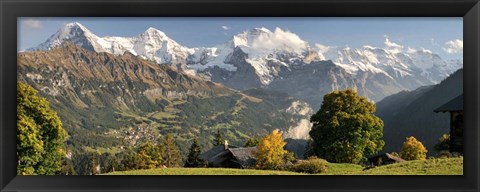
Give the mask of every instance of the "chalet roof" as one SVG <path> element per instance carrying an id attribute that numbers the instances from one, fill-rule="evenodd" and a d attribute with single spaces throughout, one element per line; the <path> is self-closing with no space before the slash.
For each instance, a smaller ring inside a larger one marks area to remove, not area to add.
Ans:
<path id="1" fill-rule="evenodd" d="M 246 148 L 229 148 L 229 150 L 232 154 L 235 159 L 235 162 L 239 163 L 242 167 L 246 168 L 255 166 L 256 162 L 255 152 L 258 151 L 257 147 L 250 147 Z"/>
<path id="2" fill-rule="evenodd" d="M 222 158 L 220 158 L 226 154 L 224 153 L 228 153 L 227 149 L 226 151 L 224 145 L 218 145 L 199 155 L 201 156 L 198 156 L 202 159 L 212 163 L 217 161 L 221 161 Z M 230 150 L 230 148 L 238 148 L 235 146 L 228 146 Z"/>
<path id="3" fill-rule="evenodd" d="M 255 166 L 256 160 L 254 153 L 258 149 L 255 147 L 240 148 L 235 146 L 229 146 L 226 151 L 224 145 L 218 145 L 200 155 L 201 159 L 205 160 L 209 163 L 215 165 L 220 165 L 226 161 L 232 161 L 236 163 L 245 168 L 247 168 Z"/>
<path id="4" fill-rule="evenodd" d="M 438 108 L 433 111 L 437 113 L 439 112 L 443 112 L 458 111 L 463 111 L 463 94 L 461 94 Z"/>
<path id="5" fill-rule="evenodd" d="M 389 159 L 393 160 L 397 162 L 401 162 L 405 161 L 405 160 L 399 157 L 392 155 L 388 153 L 384 153 L 382 154 L 368 158 L 370 162 L 371 161 L 374 161 L 372 160 L 377 159 L 381 157 L 383 158 L 385 157 Z"/>

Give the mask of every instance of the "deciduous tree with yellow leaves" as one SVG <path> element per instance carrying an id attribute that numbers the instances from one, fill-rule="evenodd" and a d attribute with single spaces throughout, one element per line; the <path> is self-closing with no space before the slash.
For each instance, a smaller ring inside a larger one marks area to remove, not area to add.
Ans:
<path id="1" fill-rule="evenodd" d="M 422 143 L 412 136 L 408 137 L 407 137 L 405 142 L 404 142 L 400 153 L 401 157 L 402 158 L 406 160 L 425 160 L 426 158 L 427 150 Z"/>
<path id="2" fill-rule="evenodd" d="M 285 164 L 285 156 L 287 152 L 284 148 L 286 142 L 282 138 L 282 133 L 277 130 L 273 130 L 272 133 L 262 138 L 257 146 L 258 150 L 255 154 L 257 158 L 256 167 L 259 169 L 270 169 L 274 170 L 283 168 Z"/>

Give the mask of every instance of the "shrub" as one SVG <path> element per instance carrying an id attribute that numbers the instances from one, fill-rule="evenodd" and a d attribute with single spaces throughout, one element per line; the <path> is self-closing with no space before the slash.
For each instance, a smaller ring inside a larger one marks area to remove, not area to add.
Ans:
<path id="1" fill-rule="evenodd" d="M 434 149 L 439 152 L 444 151 L 448 151 L 450 147 L 449 144 L 450 146 L 450 135 L 448 134 L 443 134 L 442 137 L 439 138 L 437 143 L 435 144 Z"/>
<path id="2" fill-rule="evenodd" d="M 322 159 L 320 159 L 314 156 L 313 156 L 311 157 L 310 157 L 306 160 L 300 161 L 295 164 L 291 167 L 291 171 L 304 173 L 315 174 L 325 172 L 327 169 L 327 161 Z"/>
<path id="3" fill-rule="evenodd" d="M 445 151 L 439 151 L 436 155 L 437 158 L 448 158 L 452 157 L 452 155 L 449 151 L 443 150 Z"/>
<path id="4" fill-rule="evenodd" d="M 407 140 L 404 142 L 400 153 L 402 159 L 403 158 L 405 160 L 425 160 L 426 158 L 427 150 L 422 143 L 412 136 L 409 137 L 405 139 Z"/>
<path id="5" fill-rule="evenodd" d="M 284 160 L 286 163 L 291 162 L 293 162 L 297 159 L 295 154 L 293 152 L 287 151 L 287 152 L 284 156 Z"/>

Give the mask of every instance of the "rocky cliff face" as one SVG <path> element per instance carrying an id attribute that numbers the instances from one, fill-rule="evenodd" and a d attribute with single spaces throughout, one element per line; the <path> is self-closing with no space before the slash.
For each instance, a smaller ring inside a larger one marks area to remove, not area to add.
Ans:
<path id="1" fill-rule="evenodd" d="M 226 94 L 232 94 L 230 90 L 219 84 L 206 81 L 202 79 L 184 74 L 168 66 L 151 63 L 129 53 L 120 56 L 116 56 L 108 53 L 100 53 L 88 51 L 68 42 L 54 50 L 18 54 L 19 74 L 19 79 L 29 82 L 37 89 L 51 96 L 55 97 L 68 95 L 70 102 L 82 107 L 109 105 L 115 108 L 123 108 L 128 107 L 128 109 L 149 111 L 145 107 L 152 108 L 157 100 L 166 99 L 185 99 L 190 96 L 201 97 L 208 97 Z M 98 100 L 101 97 L 103 101 Z"/>
<path id="2" fill-rule="evenodd" d="M 312 106 L 315 111 L 318 110 L 323 100 L 323 95 L 334 90 L 340 90 L 350 88 L 357 90 L 359 94 L 368 97 L 372 102 L 402 90 L 402 86 L 398 85 L 395 81 L 389 78 L 385 74 L 379 73 L 372 73 L 364 72 L 358 73 L 356 78 L 352 77 L 347 71 L 330 61 L 318 61 L 305 65 L 301 65 L 289 68 L 291 70 L 284 70 L 281 74 L 282 78 L 277 79 L 267 86 L 268 89 L 285 92 L 297 98 L 305 100 Z"/>
<path id="3" fill-rule="evenodd" d="M 225 63 L 232 65 L 236 67 L 236 71 L 231 71 L 221 68 L 217 66 L 209 68 L 207 68 L 203 71 L 197 73 L 204 75 L 211 80 L 222 84 L 229 87 L 239 90 L 244 90 L 261 87 L 262 83 L 260 78 L 256 73 L 255 68 L 250 65 L 245 61 L 249 56 L 240 49 L 241 48 L 236 48 L 227 59 Z"/>

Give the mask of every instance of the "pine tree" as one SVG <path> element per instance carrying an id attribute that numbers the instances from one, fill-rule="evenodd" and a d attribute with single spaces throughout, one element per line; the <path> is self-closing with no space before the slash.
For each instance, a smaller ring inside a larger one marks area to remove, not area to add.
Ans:
<path id="1" fill-rule="evenodd" d="M 179 167 L 181 163 L 182 159 L 181 160 L 180 152 L 178 149 L 177 145 L 176 145 L 172 135 L 170 134 L 166 136 L 162 145 L 163 150 L 162 155 L 163 153 L 163 158 L 166 166 L 169 167 Z"/>
<path id="2" fill-rule="evenodd" d="M 199 157 L 201 153 L 201 148 L 199 144 L 197 139 L 195 138 L 190 148 L 190 149 L 186 162 L 184 166 L 187 167 L 204 167 L 206 163 L 206 162 Z"/>
<path id="3" fill-rule="evenodd" d="M 249 138 L 245 144 L 244 147 L 253 147 L 257 146 L 260 142 L 260 139 L 256 138 Z"/>
<path id="4" fill-rule="evenodd" d="M 214 146 L 221 145 L 223 144 L 224 140 L 222 135 L 219 128 L 218 130 L 217 128 L 217 132 L 215 133 L 213 142 L 212 142 Z"/>

